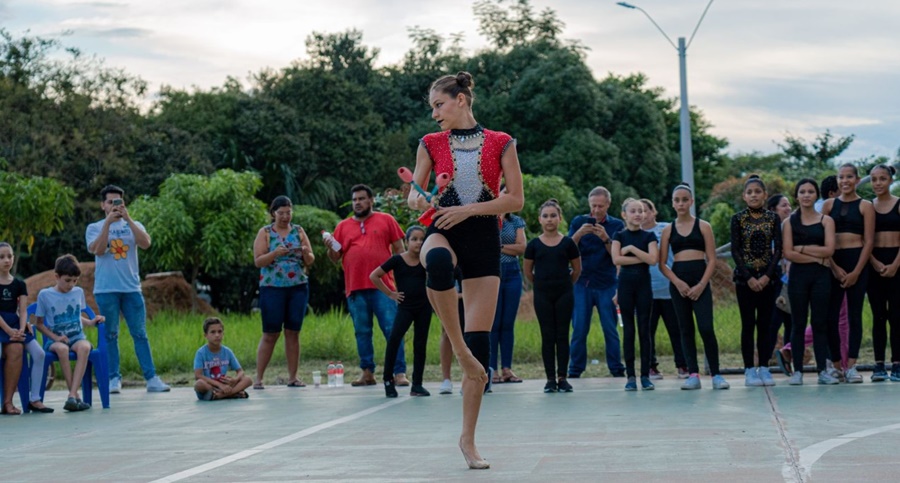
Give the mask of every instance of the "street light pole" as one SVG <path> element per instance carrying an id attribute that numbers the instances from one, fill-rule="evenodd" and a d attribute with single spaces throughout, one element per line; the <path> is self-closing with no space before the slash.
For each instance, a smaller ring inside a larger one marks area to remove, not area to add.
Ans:
<path id="1" fill-rule="evenodd" d="M 617 5 L 627 8 L 641 11 L 653 24 L 657 29 L 678 52 L 679 58 L 680 84 L 680 134 L 682 181 L 687 183 L 694 189 L 693 161 L 690 117 L 687 85 L 686 62 L 686 52 L 713 1 L 710 0 L 697 23 L 689 40 L 685 42 L 685 37 L 679 37 L 677 46 L 647 12 L 641 8 L 626 2 L 617 2 Z M 690 211 L 694 212 L 693 205 Z"/>

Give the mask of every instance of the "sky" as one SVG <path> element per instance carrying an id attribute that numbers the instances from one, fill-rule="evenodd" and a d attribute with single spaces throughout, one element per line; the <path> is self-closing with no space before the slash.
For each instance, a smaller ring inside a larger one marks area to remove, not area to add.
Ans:
<path id="1" fill-rule="evenodd" d="M 855 141 L 840 160 L 851 161 L 873 156 L 895 157 L 900 147 L 900 96 L 894 92 L 900 84 L 900 2 L 893 0 L 714 0 L 687 51 L 688 100 L 713 124 L 712 133 L 730 140 L 729 152 L 773 152 L 787 133 L 810 141 L 827 129 L 837 136 L 855 135 Z M 471 1 L 389 0 L 332 0 L 325 2 L 298 0 L 158 0 L 152 1 L 0 0 L 0 26 L 15 35 L 63 36 L 64 43 L 105 59 L 108 66 L 119 67 L 148 81 L 152 92 L 164 85 L 188 89 L 195 87 L 204 89 L 223 84 L 228 75 L 246 80 L 247 75 L 267 67 L 278 69 L 306 56 L 305 39 L 311 32 L 338 32 L 353 28 L 362 30 L 364 44 L 380 49 L 378 65 L 396 64 L 411 46 L 406 29 L 415 26 L 432 29 L 441 34 L 464 33 L 463 45 L 470 54 L 488 46 L 478 32 Z M 670 98 L 679 96 L 678 53 L 640 10 L 626 9 L 609 0 L 531 0 L 535 10 L 552 9 L 565 25 L 562 36 L 588 47 L 586 61 L 597 78 L 641 72 L 647 75 L 650 85 L 662 87 Z M 689 38 L 709 0 L 637 0 L 630 2 L 646 11 L 675 43 L 680 36 Z"/>

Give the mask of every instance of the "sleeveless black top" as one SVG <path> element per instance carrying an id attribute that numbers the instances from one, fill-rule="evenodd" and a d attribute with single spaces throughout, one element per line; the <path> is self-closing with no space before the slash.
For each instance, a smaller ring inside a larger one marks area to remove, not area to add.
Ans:
<path id="1" fill-rule="evenodd" d="M 821 246 L 825 246 L 825 232 L 821 216 L 818 222 L 810 225 L 803 225 L 799 211 L 791 215 L 790 220 L 792 231 L 792 239 L 794 247 L 802 245 L 807 246 L 814 245 Z"/>
<path id="2" fill-rule="evenodd" d="M 862 214 L 860 211 L 861 198 L 850 202 L 842 202 L 839 198 L 835 198 L 832 207 L 830 215 L 835 221 L 835 233 L 850 233 L 862 235 L 864 232 L 864 222 Z"/>
<path id="3" fill-rule="evenodd" d="M 900 231 L 900 212 L 898 212 L 898 207 L 900 207 L 900 200 L 899 198 L 890 211 L 886 214 L 882 214 L 875 211 L 875 232 L 889 232 Z"/>
<path id="4" fill-rule="evenodd" d="M 672 233 L 670 237 L 670 246 L 674 255 L 682 251 L 692 249 L 694 250 L 705 251 L 705 242 L 700 229 L 700 218 L 695 218 L 695 222 L 688 236 L 682 236 L 678 231 L 674 221 L 671 225 L 672 229 Z"/>

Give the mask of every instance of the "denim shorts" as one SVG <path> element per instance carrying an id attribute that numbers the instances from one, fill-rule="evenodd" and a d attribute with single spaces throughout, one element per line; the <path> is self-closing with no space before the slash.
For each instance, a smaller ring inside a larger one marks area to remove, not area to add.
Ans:
<path id="1" fill-rule="evenodd" d="M 302 326 L 307 307 L 309 291 L 308 284 L 305 283 L 290 287 L 268 287 L 264 286 L 259 288 L 259 303 L 262 319 L 262 328 L 264 333 L 279 333 L 283 330 L 301 331 Z"/>
<path id="2" fill-rule="evenodd" d="M 74 344 L 79 341 L 87 339 L 86 338 L 83 332 L 72 338 L 70 338 L 67 344 L 70 350 Z M 55 341 L 49 337 L 44 337 L 44 347 L 45 352 L 50 351 L 50 347 Z"/>

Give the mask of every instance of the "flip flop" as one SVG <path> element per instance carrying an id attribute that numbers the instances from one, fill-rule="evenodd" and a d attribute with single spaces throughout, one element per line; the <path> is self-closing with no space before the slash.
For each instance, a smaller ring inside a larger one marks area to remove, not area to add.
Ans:
<path id="1" fill-rule="evenodd" d="M 0 409 L 0 414 L 7 415 L 19 415 L 23 412 L 12 404 L 4 404 L 1 411 Z"/>
<path id="2" fill-rule="evenodd" d="M 299 388 L 306 387 L 306 384 L 301 381 L 302 380 L 297 379 L 297 380 L 290 381 L 287 385 L 287 387 L 292 387 Z"/>
<path id="3" fill-rule="evenodd" d="M 249 398 L 249 394 L 247 392 L 242 390 L 243 391 L 241 391 L 234 395 L 234 398 L 241 399 L 245 399 Z"/>
<path id="4" fill-rule="evenodd" d="M 257 382 L 253 384 L 253 389 L 256 390 L 264 390 L 265 388 L 265 387 L 262 382 Z"/>
<path id="5" fill-rule="evenodd" d="M 523 379 L 520 378 L 514 374 L 510 373 L 510 374 L 502 377 L 502 382 L 507 383 L 522 383 Z"/>

